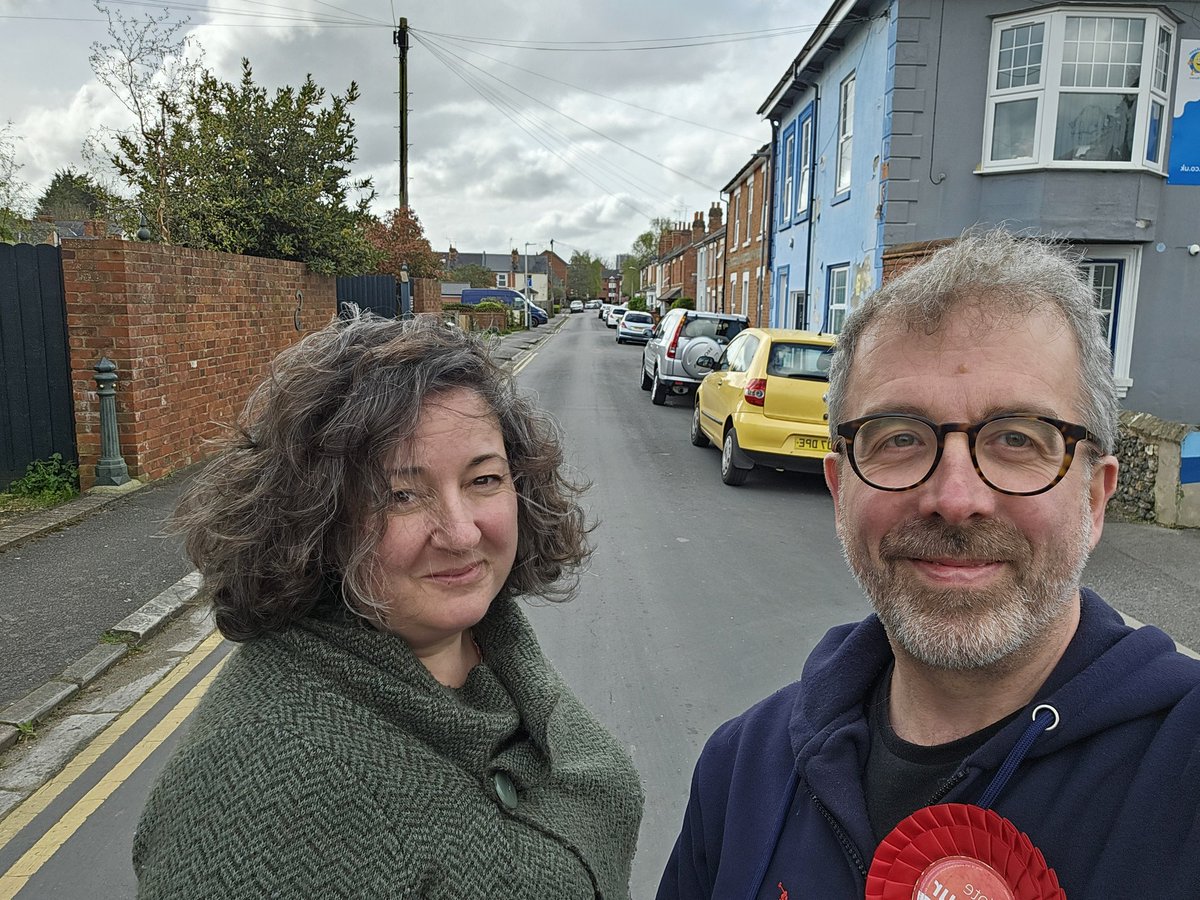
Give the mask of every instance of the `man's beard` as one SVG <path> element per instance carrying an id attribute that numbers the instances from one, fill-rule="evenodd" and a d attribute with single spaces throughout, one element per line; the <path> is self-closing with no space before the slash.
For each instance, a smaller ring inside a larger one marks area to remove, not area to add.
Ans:
<path id="1" fill-rule="evenodd" d="M 915 517 L 892 528 L 879 543 L 879 563 L 873 559 L 860 538 L 838 526 L 844 554 L 853 574 L 872 603 L 891 640 L 918 661 L 935 668 L 957 670 L 1006 668 L 1022 658 L 1077 596 L 1078 586 L 1090 549 L 1091 519 L 1085 502 L 1074 538 L 1046 545 L 1039 561 L 1029 540 L 1012 524 L 994 518 L 969 526 L 954 526 L 935 519 Z M 908 560 L 953 559 L 1006 562 L 1007 575 L 985 588 L 930 588 L 919 582 Z"/>

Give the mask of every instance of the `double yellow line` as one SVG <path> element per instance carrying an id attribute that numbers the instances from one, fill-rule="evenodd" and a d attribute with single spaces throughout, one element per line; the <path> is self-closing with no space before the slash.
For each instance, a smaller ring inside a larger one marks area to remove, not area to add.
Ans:
<path id="1" fill-rule="evenodd" d="M 88 819 L 189 716 L 224 664 L 222 658 L 162 720 L 79 800 L 8 870 L 0 875 L 0 900 L 12 900 L 41 868 Z M 44 785 L 0 823 L 0 848 L 4 847 L 93 765 L 100 756 L 141 719 L 169 692 L 219 648 L 223 638 L 215 631 L 173 669 L 169 674 L 103 732 L 53 779 Z"/>

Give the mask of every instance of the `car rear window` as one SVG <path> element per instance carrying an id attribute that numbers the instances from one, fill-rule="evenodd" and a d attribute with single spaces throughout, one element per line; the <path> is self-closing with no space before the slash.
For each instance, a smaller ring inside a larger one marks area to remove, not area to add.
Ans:
<path id="1" fill-rule="evenodd" d="M 714 339 L 720 344 L 726 344 L 746 327 L 742 321 L 737 320 L 700 318 L 687 318 L 680 334 L 683 338 L 709 337 Z"/>
<path id="2" fill-rule="evenodd" d="M 624 317 L 624 321 L 638 323 L 652 323 L 653 320 L 650 314 L 636 311 L 626 312 Z"/>
<path id="3" fill-rule="evenodd" d="M 772 345 L 767 365 L 768 376 L 827 380 L 834 347 L 790 342 L 780 342 Z"/>

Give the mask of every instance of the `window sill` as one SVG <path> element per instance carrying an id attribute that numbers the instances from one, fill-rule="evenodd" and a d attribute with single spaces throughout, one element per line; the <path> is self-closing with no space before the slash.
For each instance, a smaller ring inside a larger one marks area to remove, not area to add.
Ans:
<path id="1" fill-rule="evenodd" d="M 1048 163 L 1031 162 L 1027 163 L 998 165 L 994 164 L 982 164 L 973 171 L 976 175 L 997 175 L 1038 171 L 1089 172 L 1125 172 L 1155 175 L 1165 179 L 1168 172 L 1144 165 L 1132 163 L 1110 162 L 1058 162 Z"/>
<path id="2" fill-rule="evenodd" d="M 835 194 L 828 204 L 831 206 L 836 206 L 850 199 L 851 191 L 848 189 L 840 194 Z"/>
<path id="3" fill-rule="evenodd" d="M 807 222 L 810 217 L 809 211 L 807 208 L 802 212 L 797 214 L 792 221 L 793 224 L 798 226 Z"/>

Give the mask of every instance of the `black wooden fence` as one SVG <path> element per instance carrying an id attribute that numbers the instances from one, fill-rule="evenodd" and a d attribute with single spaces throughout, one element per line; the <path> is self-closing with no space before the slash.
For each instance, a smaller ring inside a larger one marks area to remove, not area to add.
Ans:
<path id="1" fill-rule="evenodd" d="M 60 249 L 51 245 L 0 244 L 0 491 L 22 475 L 31 461 L 47 459 L 55 452 L 76 463 L 77 457 Z"/>
<path id="2" fill-rule="evenodd" d="M 393 318 L 406 316 L 412 309 L 404 309 L 396 278 L 392 275 L 362 275 L 360 276 L 341 276 L 336 279 L 336 289 L 339 314 L 343 312 L 345 303 L 355 303 L 362 311 L 369 311 L 383 317 Z"/>

